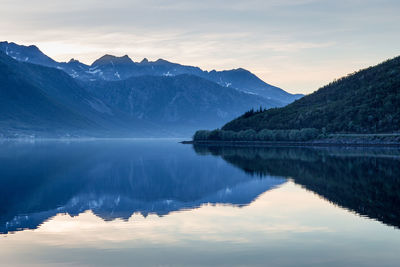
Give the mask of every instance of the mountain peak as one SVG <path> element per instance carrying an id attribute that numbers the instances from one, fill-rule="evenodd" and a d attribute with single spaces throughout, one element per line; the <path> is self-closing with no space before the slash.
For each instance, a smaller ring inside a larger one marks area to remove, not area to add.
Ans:
<path id="1" fill-rule="evenodd" d="M 40 49 L 35 45 L 28 45 L 30 46 L 26 46 L 29 48 L 40 51 Z M 15 43 L 15 45 L 16 45 L 16 44 Z"/>
<path id="2" fill-rule="evenodd" d="M 139 63 L 141 64 L 145 64 L 149 63 L 148 59 L 146 58 L 145 58 Z"/>
<path id="3" fill-rule="evenodd" d="M 161 59 L 156 60 L 155 63 L 163 64 L 172 63 L 168 61 L 160 58 Z"/>
<path id="4" fill-rule="evenodd" d="M 3 41 L 1 43 L 0 41 L 0 46 L 6 46 L 7 48 L 14 49 L 27 49 L 36 52 L 38 52 L 42 53 L 38 47 L 34 45 L 30 45 L 28 46 L 24 45 L 20 45 L 13 42 Z"/>
<path id="5" fill-rule="evenodd" d="M 234 70 L 237 70 L 235 71 L 244 72 L 249 72 L 249 71 L 243 68 L 238 68 Z"/>
<path id="6" fill-rule="evenodd" d="M 123 57 L 119 57 L 112 55 L 106 54 L 98 59 L 92 63 L 92 66 L 104 65 L 111 64 L 134 64 L 134 63 L 131 58 L 127 55 L 121 56 Z"/>
<path id="7" fill-rule="evenodd" d="M 53 66 L 57 63 L 55 61 L 43 53 L 37 46 L 33 45 L 25 46 L 27 45 L 19 45 L 13 42 L 2 41 L 4 42 L 0 42 L 0 50 L 4 52 L 7 55 L 11 57 L 16 60 L 26 62 L 48 66 Z"/>
<path id="8" fill-rule="evenodd" d="M 72 58 L 67 62 L 70 63 L 80 63 L 80 61 L 73 58 Z"/>
<path id="9" fill-rule="evenodd" d="M 229 70 L 236 73 L 240 73 L 244 74 L 245 73 L 252 74 L 251 72 L 243 68 L 237 68 L 235 69 Z"/>

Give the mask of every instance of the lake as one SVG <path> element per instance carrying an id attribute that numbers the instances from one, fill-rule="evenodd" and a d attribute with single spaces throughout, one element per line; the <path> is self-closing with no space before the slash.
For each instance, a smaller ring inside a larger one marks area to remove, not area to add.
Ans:
<path id="1" fill-rule="evenodd" d="M 400 151 L 396 149 L 342 148 L 265 148 L 202 146 L 182 145 L 176 140 L 117 140 L 0 142 L 0 266 L 268 266 L 400 266 Z"/>

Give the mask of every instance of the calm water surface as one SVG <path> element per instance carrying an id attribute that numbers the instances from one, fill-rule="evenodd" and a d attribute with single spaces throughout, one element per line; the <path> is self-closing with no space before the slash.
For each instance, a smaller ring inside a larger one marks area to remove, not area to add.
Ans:
<path id="1" fill-rule="evenodd" d="M 254 266 L 400 266 L 400 151 L 393 149 L 368 149 L 254 148 L 196 147 L 178 144 L 176 140 L 118 140 L 110 141 L 65 142 L 2 142 L 0 146 L 0 266 Z"/>

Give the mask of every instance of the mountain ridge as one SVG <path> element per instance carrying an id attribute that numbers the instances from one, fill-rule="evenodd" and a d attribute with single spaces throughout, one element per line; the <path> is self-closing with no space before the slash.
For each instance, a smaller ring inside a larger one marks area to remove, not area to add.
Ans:
<path id="1" fill-rule="evenodd" d="M 256 106 L 260 106 L 264 105 L 273 106 L 273 101 L 269 104 L 265 99 L 255 95 L 246 94 L 242 92 L 221 86 L 197 76 L 186 74 L 174 76 L 147 76 L 131 77 L 125 80 L 119 81 L 98 81 L 87 84 L 87 89 L 96 97 L 103 100 L 108 106 L 117 108 L 127 117 L 135 116 L 140 118 L 145 119 L 166 127 L 172 129 L 184 128 L 189 127 L 194 129 L 200 125 L 218 126 L 219 122 L 224 121 L 235 116 L 234 114 L 240 114 L 240 110 L 244 111 L 249 104 Z"/>
<path id="2" fill-rule="evenodd" d="M 126 55 L 121 57 L 112 56 L 107 54 L 94 61 L 91 65 L 87 65 L 75 60 L 71 62 L 57 62 L 48 57 L 36 47 L 34 49 L 30 46 L 21 46 L 14 43 L 0 42 L 0 50 L 10 53 L 12 52 L 16 60 L 22 61 L 28 58 L 27 61 L 36 64 L 55 67 L 64 71 L 74 78 L 85 81 L 108 80 L 123 80 L 130 77 L 135 76 L 151 75 L 156 76 L 175 76 L 181 74 L 192 74 L 214 82 L 225 87 L 232 87 L 240 91 L 259 95 L 265 98 L 279 102 L 279 106 L 285 105 L 303 96 L 299 94 L 291 94 L 279 88 L 266 83 L 247 70 L 240 68 L 222 71 L 207 71 L 203 70 L 198 67 L 182 65 L 177 63 L 173 63 L 163 59 L 159 59 L 155 61 L 150 61 L 145 58 L 140 62 L 135 62 Z M 24 55 L 35 53 L 34 60 Z M 113 64 L 109 64 L 99 65 L 100 62 L 108 63 L 113 62 Z M 115 64 L 112 60 L 116 61 Z"/>
<path id="3" fill-rule="evenodd" d="M 75 79 L 60 69 L 15 60 L 0 51 L 0 100 L 2 104 L 0 118 L 0 137 L 82 137 L 86 136 L 109 137 L 146 137 L 187 136 L 199 126 L 206 127 L 214 127 L 232 119 L 252 106 L 266 106 L 270 107 L 276 104 L 261 97 L 241 92 L 231 88 L 224 87 L 203 78 L 189 74 L 173 76 L 139 76 L 120 81 L 107 81 L 103 80 L 88 82 Z M 72 62 L 79 65 L 79 62 Z"/>

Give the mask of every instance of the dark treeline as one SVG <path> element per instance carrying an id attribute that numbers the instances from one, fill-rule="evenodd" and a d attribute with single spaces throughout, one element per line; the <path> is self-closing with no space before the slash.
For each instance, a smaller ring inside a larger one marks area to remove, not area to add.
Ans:
<path id="1" fill-rule="evenodd" d="M 195 133 L 193 137 L 193 141 L 203 141 L 207 140 L 218 141 L 307 141 L 315 139 L 322 135 L 321 131 L 316 129 L 308 128 L 299 130 L 295 129 L 289 130 L 271 130 L 265 129 L 258 132 L 252 129 L 245 130 L 237 132 L 226 130 L 228 131 L 217 129 L 212 131 L 204 130 L 200 130 Z"/>

